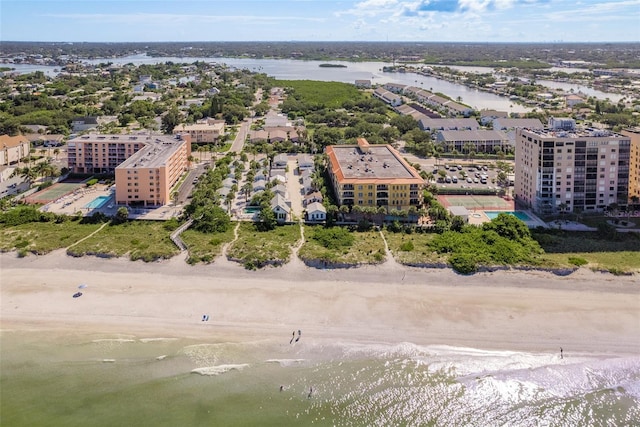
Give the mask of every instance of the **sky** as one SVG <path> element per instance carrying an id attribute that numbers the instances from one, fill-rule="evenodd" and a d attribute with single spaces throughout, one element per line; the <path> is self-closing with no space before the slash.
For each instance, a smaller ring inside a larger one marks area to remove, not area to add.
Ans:
<path id="1" fill-rule="evenodd" d="M 355 0 L 281 0 L 277 1 L 219 0 L 74 0 L 0 0 L 0 41 L 121 42 L 204 41 L 389 41 L 458 42 L 640 42 L 640 0 Z"/>

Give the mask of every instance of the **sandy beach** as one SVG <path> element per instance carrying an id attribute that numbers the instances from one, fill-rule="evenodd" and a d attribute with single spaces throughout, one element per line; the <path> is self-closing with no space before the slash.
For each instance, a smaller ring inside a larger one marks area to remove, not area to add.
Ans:
<path id="1" fill-rule="evenodd" d="M 544 272 L 503 271 L 463 277 L 447 269 L 425 269 L 404 267 L 394 263 L 343 270 L 322 270 L 309 268 L 296 260 L 280 268 L 251 271 L 221 258 L 211 265 L 188 266 L 182 256 L 156 263 L 131 262 L 125 259 L 71 258 L 61 250 L 47 255 L 18 258 L 15 253 L 0 254 L 1 280 L 0 318 L 3 330 L 43 330 L 62 333 L 77 331 L 155 337 L 190 337 L 234 341 L 289 340 L 292 330 L 302 329 L 304 340 L 398 343 L 409 342 L 421 345 L 439 345 L 541 352 L 582 352 L 615 355 L 640 354 L 640 279 L 636 276 L 615 276 L 583 269 L 563 278 Z M 86 284 L 81 297 L 72 298 L 80 284 Z M 210 316 L 207 322 L 201 321 L 204 314 Z"/>

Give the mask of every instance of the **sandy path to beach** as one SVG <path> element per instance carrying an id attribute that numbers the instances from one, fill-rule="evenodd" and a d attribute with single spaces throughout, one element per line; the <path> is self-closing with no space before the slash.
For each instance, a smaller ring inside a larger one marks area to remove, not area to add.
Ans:
<path id="1" fill-rule="evenodd" d="M 125 259 L 71 258 L 61 250 L 45 256 L 30 256 L 19 260 L 14 253 L 0 254 L 1 282 L 0 318 L 3 329 L 42 329 L 61 332 L 70 330 L 149 337 L 189 337 L 231 341 L 289 340 L 292 330 L 303 329 L 303 339 L 393 343 L 408 342 L 424 345 L 444 345 L 541 352 L 585 352 L 609 354 L 640 354 L 640 280 L 637 275 L 620 277 L 583 270 L 566 277 L 557 277 L 550 273 L 507 271 L 461 276 L 449 270 L 409 268 L 394 263 L 343 270 L 319 270 L 306 267 L 300 261 L 261 271 L 247 271 L 240 266 L 222 259 L 209 266 L 188 266 L 182 257 L 155 263 L 132 262 Z M 80 298 L 71 298 L 81 283 L 88 284 Z M 209 314 L 209 322 L 201 322 L 203 314 Z"/>

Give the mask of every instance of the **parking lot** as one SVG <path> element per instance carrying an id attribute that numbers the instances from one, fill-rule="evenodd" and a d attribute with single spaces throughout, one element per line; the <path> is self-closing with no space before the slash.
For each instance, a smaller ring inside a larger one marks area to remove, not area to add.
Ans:
<path id="1" fill-rule="evenodd" d="M 499 171 L 496 167 L 496 160 L 482 159 L 457 159 L 437 158 L 431 157 L 425 159 L 403 151 L 401 153 L 404 158 L 412 164 L 417 164 L 422 171 L 432 174 L 433 178 L 431 182 L 435 183 L 439 188 L 475 189 L 497 189 L 497 176 Z M 482 182 L 482 175 L 486 175 L 485 183 Z M 504 161 L 512 165 L 514 161 Z M 445 178 L 449 176 L 449 183 Z M 466 179 L 470 177 L 470 182 Z M 442 180 L 438 179 L 442 176 Z"/>
<path id="2" fill-rule="evenodd" d="M 493 189 L 497 188 L 496 184 L 498 171 L 490 169 L 487 164 L 482 165 L 478 164 L 474 165 L 451 164 L 447 163 L 440 166 L 434 166 L 432 170 L 426 172 L 431 172 L 434 178 L 433 180 L 439 187 L 446 188 L 466 188 L 471 189 L 476 188 L 489 189 Z"/>

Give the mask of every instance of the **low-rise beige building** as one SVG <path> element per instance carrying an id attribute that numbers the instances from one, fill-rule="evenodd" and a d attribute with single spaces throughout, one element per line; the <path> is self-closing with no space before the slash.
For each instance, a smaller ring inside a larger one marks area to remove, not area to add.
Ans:
<path id="1" fill-rule="evenodd" d="M 190 134 L 192 143 L 199 144 L 215 143 L 225 131 L 225 122 L 222 120 L 208 120 L 189 125 L 185 124 L 181 124 L 175 127 L 173 131 L 173 135 L 182 134 Z"/>
<path id="2" fill-rule="evenodd" d="M 370 145 L 366 139 L 359 137 L 357 145 L 341 145 L 329 146 L 325 149 L 329 159 L 329 166 L 328 170 L 339 205 L 354 205 L 372 207 L 385 207 L 389 209 L 406 209 L 412 206 L 416 207 L 420 205 L 422 197 L 421 192 L 425 182 L 414 168 L 390 145 Z"/>
<path id="3" fill-rule="evenodd" d="M 5 166 L 18 163 L 22 159 L 30 155 L 30 142 L 25 136 L 21 135 L 16 136 L 2 135 L 0 137 L 0 166 Z"/>

